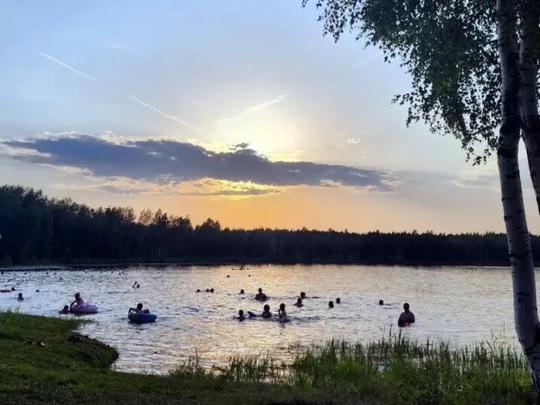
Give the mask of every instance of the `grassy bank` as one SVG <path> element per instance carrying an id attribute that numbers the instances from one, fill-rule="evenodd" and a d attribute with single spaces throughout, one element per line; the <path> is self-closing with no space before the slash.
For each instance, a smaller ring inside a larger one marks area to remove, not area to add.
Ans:
<path id="1" fill-rule="evenodd" d="M 352 344 L 333 342 L 297 353 L 289 364 L 284 365 L 273 356 L 252 356 L 233 358 L 226 367 L 210 369 L 201 368 L 196 359 L 182 366 L 169 377 L 111 372 L 110 366 L 118 356 L 116 350 L 101 343 L 72 333 L 81 323 L 77 320 L 62 320 L 11 313 L 0 313 L 0 404 L 48 403 L 81 403 L 104 404 L 114 403 L 147 404 L 165 403 L 184 404 L 387 404 L 533 404 L 534 398 L 525 363 L 520 355 L 506 348 L 486 345 L 459 349 L 444 345 L 435 346 L 410 342 L 398 336 L 367 344 Z"/>

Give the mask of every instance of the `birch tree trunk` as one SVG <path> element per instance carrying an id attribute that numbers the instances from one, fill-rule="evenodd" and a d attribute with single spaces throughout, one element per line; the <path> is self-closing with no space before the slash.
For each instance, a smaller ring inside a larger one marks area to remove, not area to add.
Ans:
<path id="1" fill-rule="evenodd" d="M 537 83 L 537 76 L 538 70 L 536 48 L 540 40 L 540 4 L 538 0 L 522 0 L 520 13 L 522 24 L 520 31 L 520 62 L 521 84 L 521 104 L 522 132 L 523 138 L 526 148 L 530 173 L 539 212 L 540 214 L 540 122 L 538 114 Z"/>
<path id="2" fill-rule="evenodd" d="M 497 0 L 499 37 L 499 55 L 502 79 L 502 124 L 500 129 L 497 156 L 501 187 L 503 208 L 512 272 L 515 323 L 517 336 L 531 367 L 533 381 L 537 392 L 540 392 L 540 339 L 536 301 L 535 277 L 532 254 L 524 207 L 518 159 L 518 153 L 521 125 L 520 91 L 521 83 L 519 57 L 517 42 L 517 29 L 515 0 Z"/>

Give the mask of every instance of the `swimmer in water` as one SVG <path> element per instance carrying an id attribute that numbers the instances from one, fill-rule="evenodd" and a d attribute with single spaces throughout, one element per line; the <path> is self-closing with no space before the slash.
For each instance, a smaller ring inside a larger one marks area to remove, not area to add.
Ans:
<path id="1" fill-rule="evenodd" d="M 84 300 L 81 297 L 79 292 L 74 295 L 75 300 L 70 304 L 70 307 L 82 305 L 84 304 Z"/>
<path id="2" fill-rule="evenodd" d="M 258 289 L 258 293 L 255 297 L 256 300 L 261 301 L 265 301 L 269 298 L 263 292 L 262 288 L 260 288 Z"/>
<path id="3" fill-rule="evenodd" d="M 292 305 L 299 307 L 303 307 L 302 298 L 298 298 L 296 303 Z"/>
<path id="4" fill-rule="evenodd" d="M 239 294 L 244 294 L 245 293 L 244 289 L 241 289 Z"/>
<path id="5" fill-rule="evenodd" d="M 263 309 L 262 318 L 272 318 L 272 313 L 270 311 L 270 306 L 268 305 L 264 305 Z"/>
<path id="6" fill-rule="evenodd" d="M 398 326 L 401 327 L 407 326 L 413 323 L 415 323 L 415 318 L 414 314 L 410 311 L 410 306 L 408 303 L 404 303 L 403 307 L 404 311 L 400 315 L 400 316 L 398 320 Z"/>
<path id="7" fill-rule="evenodd" d="M 300 295 L 301 298 L 304 299 L 306 298 L 306 293 L 305 292 L 301 292 Z"/>
<path id="8" fill-rule="evenodd" d="M 24 299 L 23 295 L 24 294 L 20 293 L 18 295 L 18 301 L 23 301 Z"/>
<path id="9" fill-rule="evenodd" d="M 138 303 L 136 307 L 137 308 L 129 308 L 128 313 L 135 312 L 136 314 L 140 314 L 144 312 L 143 308 L 143 304 L 142 303 Z"/>
<path id="10" fill-rule="evenodd" d="M 244 314 L 244 311 L 243 310 L 239 310 L 238 314 L 239 315 L 235 318 L 240 321 L 244 321 L 246 318 Z"/>
<path id="11" fill-rule="evenodd" d="M 341 299 L 340 298 L 336 298 L 336 304 L 340 304 L 341 303 Z"/>
<path id="12" fill-rule="evenodd" d="M 329 301 L 328 303 L 328 307 L 331 309 L 332 308 L 334 308 L 334 304 L 333 301 Z"/>
<path id="13" fill-rule="evenodd" d="M 278 315 L 280 320 L 285 320 L 287 317 L 287 315 L 285 307 L 286 307 L 284 303 L 281 303 L 278 311 Z"/>
<path id="14" fill-rule="evenodd" d="M 379 301 L 379 305 L 382 305 L 380 306 L 384 305 L 384 302 L 381 298 Z"/>
<path id="15" fill-rule="evenodd" d="M 68 314 L 69 312 L 69 306 L 67 305 L 65 305 L 62 310 L 59 311 L 60 314 Z"/>

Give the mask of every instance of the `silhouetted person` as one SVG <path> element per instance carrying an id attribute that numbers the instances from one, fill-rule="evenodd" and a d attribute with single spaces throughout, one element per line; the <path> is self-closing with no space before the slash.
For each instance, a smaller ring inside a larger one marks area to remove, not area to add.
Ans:
<path id="1" fill-rule="evenodd" d="M 211 288 L 210 291 L 210 293 L 214 293 L 214 288 Z"/>
<path id="2" fill-rule="evenodd" d="M 334 304 L 333 301 L 329 301 L 328 303 L 328 307 L 330 308 L 334 308 Z"/>
<path id="3" fill-rule="evenodd" d="M 270 318 L 272 317 L 272 313 L 270 311 L 270 306 L 268 305 L 264 305 L 263 309 L 262 318 Z"/>
<path id="4" fill-rule="evenodd" d="M 341 303 L 341 299 L 340 298 L 336 298 L 336 304 L 340 304 Z"/>
<path id="5" fill-rule="evenodd" d="M 138 303 L 136 307 L 137 308 L 129 308 L 128 313 L 133 312 L 135 312 L 137 314 L 142 314 L 143 312 L 143 305 L 142 303 Z"/>
<path id="6" fill-rule="evenodd" d="M 402 312 L 398 320 L 398 325 L 399 327 L 403 327 L 413 323 L 415 323 L 415 317 L 413 313 L 409 310 L 410 307 L 408 303 L 404 303 L 403 307 L 404 311 L 405 312 Z"/>
<path id="7" fill-rule="evenodd" d="M 18 301 L 23 301 L 24 299 L 23 295 L 24 294 L 20 293 L 18 295 Z"/>
<path id="8" fill-rule="evenodd" d="M 379 305 L 384 305 L 384 302 L 381 298 L 379 301 Z"/>
<path id="9" fill-rule="evenodd" d="M 302 298 L 298 298 L 296 303 L 292 305 L 299 307 L 302 307 L 303 305 Z"/>
<path id="10" fill-rule="evenodd" d="M 244 294 L 245 293 L 244 289 L 241 289 L 240 292 L 240 294 Z"/>
<path id="11" fill-rule="evenodd" d="M 279 319 L 283 321 L 287 319 L 286 306 L 284 303 L 281 303 L 278 311 L 278 315 Z"/>
<path id="12" fill-rule="evenodd" d="M 240 321 L 244 321 L 246 318 L 244 314 L 244 311 L 243 310 L 239 310 L 238 315 L 239 316 L 235 318 L 239 320 Z"/>
<path id="13" fill-rule="evenodd" d="M 258 289 L 258 293 L 255 297 L 256 300 L 262 301 L 266 301 L 267 299 L 267 297 L 265 293 L 264 295 L 262 288 L 260 288 Z"/>
<path id="14" fill-rule="evenodd" d="M 301 298 L 304 299 L 306 298 L 306 293 L 305 292 L 301 292 L 300 295 Z"/>
<path id="15" fill-rule="evenodd" d="M 202 291 L 199 289 L 196 290 L 197 293 Z"/>

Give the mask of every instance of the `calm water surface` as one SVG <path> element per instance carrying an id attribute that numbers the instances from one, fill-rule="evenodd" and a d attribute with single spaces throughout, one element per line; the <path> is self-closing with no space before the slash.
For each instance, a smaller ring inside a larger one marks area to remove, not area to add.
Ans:
<path id="1" fill-rule="evenodd" d="M 396 323 L 403 302 L 409 302 L 417 323 L 404 331 L 413 338 L 447 339 L 459 344 L 498 339 L 515 344 L 513 321 L 510 270 L 501 268 L 423 268 L 344 266 L 252 266 L 241 271 L 225 267 L 176 267 L 154 268 L 130 267 L 122 269 L 94 269 L 71 271 L 48 271 L 4 272 L 0 277 L 0 289 L 13 286 L 24 294 L 25 302 L 18 302 L 16 293 L 0 293 L 0 310 L 17 309 L 22 312 L 50 316 L 59 316 L 57 311 L 72 301 L 74 292 L 80 291 L 86 302 L 96 303 L 101 310 L 98 314 L 85 316 L 96 322 L 83 327 L 82 332 L 114 346 L 121 352 L 115 369 L 137 372 L 169 372 L 196 353 L 206 365 L 223 363 L 232 355 L 272 351 L 285 356 L 300 345 L 319 343 L 335 338 L 353 341 L 379 339 L 391 329 L 397 330 Z M 233 319 L 239 309 L 261 312 L 263 305 L 253 299 L 260 286 L 270 298 L 268 302 L 273 312 L 283 302 L 292 321 L 286 324 L 258 319 L 239 322 Z M 128 307 L 134 306 L 140 301 L 158 315 L 156 324 L 134 325 L 127 322 Z M 305 291 L 308 297 L 301 308 L 292 306 L 301 291 Z M 328 301 L 341 297 L 342 303 L 328 310 Z M 215 288 L 215 293 L 194 292 L 198 289 Z M 384 306 L 377 305 L 380 298 L 386 302 Z M 136 280 L 141 288 L 131 288 Z M 240 289 L 245 289 L 246 295 L 239 295 Z"/>

